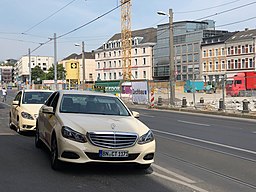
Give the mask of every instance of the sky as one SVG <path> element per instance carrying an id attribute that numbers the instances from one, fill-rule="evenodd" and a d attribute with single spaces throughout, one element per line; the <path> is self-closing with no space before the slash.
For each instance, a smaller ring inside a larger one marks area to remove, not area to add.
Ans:
<path id="1" fill-rule="evenodd" d="M 115 34 L 121 32 L 121 9 L 119 8 L 93 22 L 90 22 L 102 15 L 120 5 L 120 0 L 0 0 L 0 61 L 11 59 L 19 60 L 23 56 L 28 54 L 28 48 L 32 51 L 31 55 L 50 56 L 54 56 L 54 45 L 52 40 L 34 51 L 40 44 L 46 42 L 56 34 L 57 37 L 64 35 L 63 37 L 57 39 L 57 59 L 61 60 L 73 53 L 81 53 L 81 47 L 74 45 L 79 44 L 83 41 L 85 42 L 85 51 L 90 51 L 95 50 Z M 256 29 L 256 1 L 250 0 L 158 0 L 132 0 L 131 17 L 132 30 L 135 30 L 152 27 L 156 28 L 158 24 L 168 23 L 168 16 L 157 15 L 157 11 L 163 11 L 167 13 L 170 8 L 174 11 L 174 22 L 187 20 L 194 21 L 202 18 L 215 20 L 216 24 L 216 29 L 232 31 L 240 31 L 246 28 L 252 29 Z M 67 35 L 65 34 L 87 23 L 91 23 Z M 240 23 L 232 24 L 236 22 Z"/>

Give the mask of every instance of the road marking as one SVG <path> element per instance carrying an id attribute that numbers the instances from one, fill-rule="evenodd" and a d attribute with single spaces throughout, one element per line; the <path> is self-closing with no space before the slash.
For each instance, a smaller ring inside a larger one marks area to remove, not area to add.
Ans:
<path id="1" fill-rule="evenodd" d="M 195 138 L 182 135 L 171 133 L 163 131 L 156 130 L 154 129 L 150 129 L 153 130 L 155 132 L 156 132 L 169 135 L 181 138 L 195 141 L 204 143 L 213 145 L 222 147 L 235 150 L 248 153 L 256 155 L 256 151 L 253 151 L 241 148 L 231 146 L 223 144 L 218 143 L 205 140 Z"/>
<path id="2" fill-rule="evenodd" d="M 0 103 L 10 107 L 11 105 L 8 104 L 3 102 L 0 102 Z"/>
<path id="3" fill-rule="evenodd" d="M 256 134 L 256 130 L 255 132 L 251 132 L 254 134 Z"/>
<path id="4" fill-rule="evenodd" d="M 180 184 L 184 186 L 186 186 L 199 192 L 209 192 L 205 190 L 194 185 L 187 183 L 183 181 L 182 181 L 169 177 L 166 176 L 155 172 L 153 172 L 152 175 L 154 175 L 163 179 L 167 179 L 166 180 Z"/>
<path id="5" fill-rule="evenodd" d="M 144 114 L 141 114 L 141 116 L 150 117 L 156 117 L 154 116 Z"/>
<path id="6" fill-rule="evenodd" d="M 151 165 L 151 166 L 163 172 L 173 176 L 185 182 L 193 184 L 193 183 L 197 183 L 196 182 L 190 179 L 176 173 L 162 167 L 158 165 L 154 164 Z"/>
<path id="7" fill-rule="evenodd" d="M 0 136 L 4 136 L 17 135 L 15 133 L 0 133 Z"/>
<path id="8" fill-rule="evenodd" d="M 208 124 L 204 124 L 193 122 L 180 120 L 176 120 L 179 122 L 189 124 L 197 125 L 204 126 L 208 126 L 206 127 L 212 126 Z"/>

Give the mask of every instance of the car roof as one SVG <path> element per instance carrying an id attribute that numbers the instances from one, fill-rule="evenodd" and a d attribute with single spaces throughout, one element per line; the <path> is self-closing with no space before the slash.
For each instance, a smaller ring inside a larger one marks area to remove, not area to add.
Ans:
<path id="1" fill-rule="evenodd" d="M 24 92 L 53 92 L 53 90 L 41 90 L 31 89 L 27 89 L 25 90 L 21 90 Z"/>
<path id="2" fill-rule="evenodd" d="M 79 94 L 90 95 L 105 96 L 112 97 L 116 97 L 115 95 L 108 93 L 97 92 L 93 91 L 89 91 L 75 90 L 59 90 L 58 92 L 61 94 Z"/>

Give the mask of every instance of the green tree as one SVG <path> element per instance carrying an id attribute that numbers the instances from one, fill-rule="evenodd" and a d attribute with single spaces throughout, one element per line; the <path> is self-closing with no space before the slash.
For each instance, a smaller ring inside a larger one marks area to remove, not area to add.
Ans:
<path id="1" fill-rule="evenodd" d="M 66 71 L 62 64 L 58 64 L 57 67 L 57 79 L 60 80 L 65 79 L 66 75 Z M 46 78 L 49 80 L 54 80 L 54 66 L 53 66 L 48 69 L 48 73 L 46 74 Z"/>
<path id="2" fill-rule="evenodd" d="M 34 83 L 37 84 L 41 84 L 43 79 L 44 80 L 45 80 L 46 74 L 41 68 L 42 67 L 36 66 L 35 67 L 31 69 L 31 80 L 34 80 Z M 40 79 L 38 82 L 38 78 Z"/>

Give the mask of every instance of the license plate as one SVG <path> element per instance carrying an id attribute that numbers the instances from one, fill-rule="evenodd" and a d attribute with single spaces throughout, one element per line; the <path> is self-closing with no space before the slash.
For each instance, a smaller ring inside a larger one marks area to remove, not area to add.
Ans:
<path id="1" fill-rule="evenodd" d="M 123 151 L 107 150 L 99 150 L 99 156 L 102 157 L 128 157 L 128 151 Z"/>

